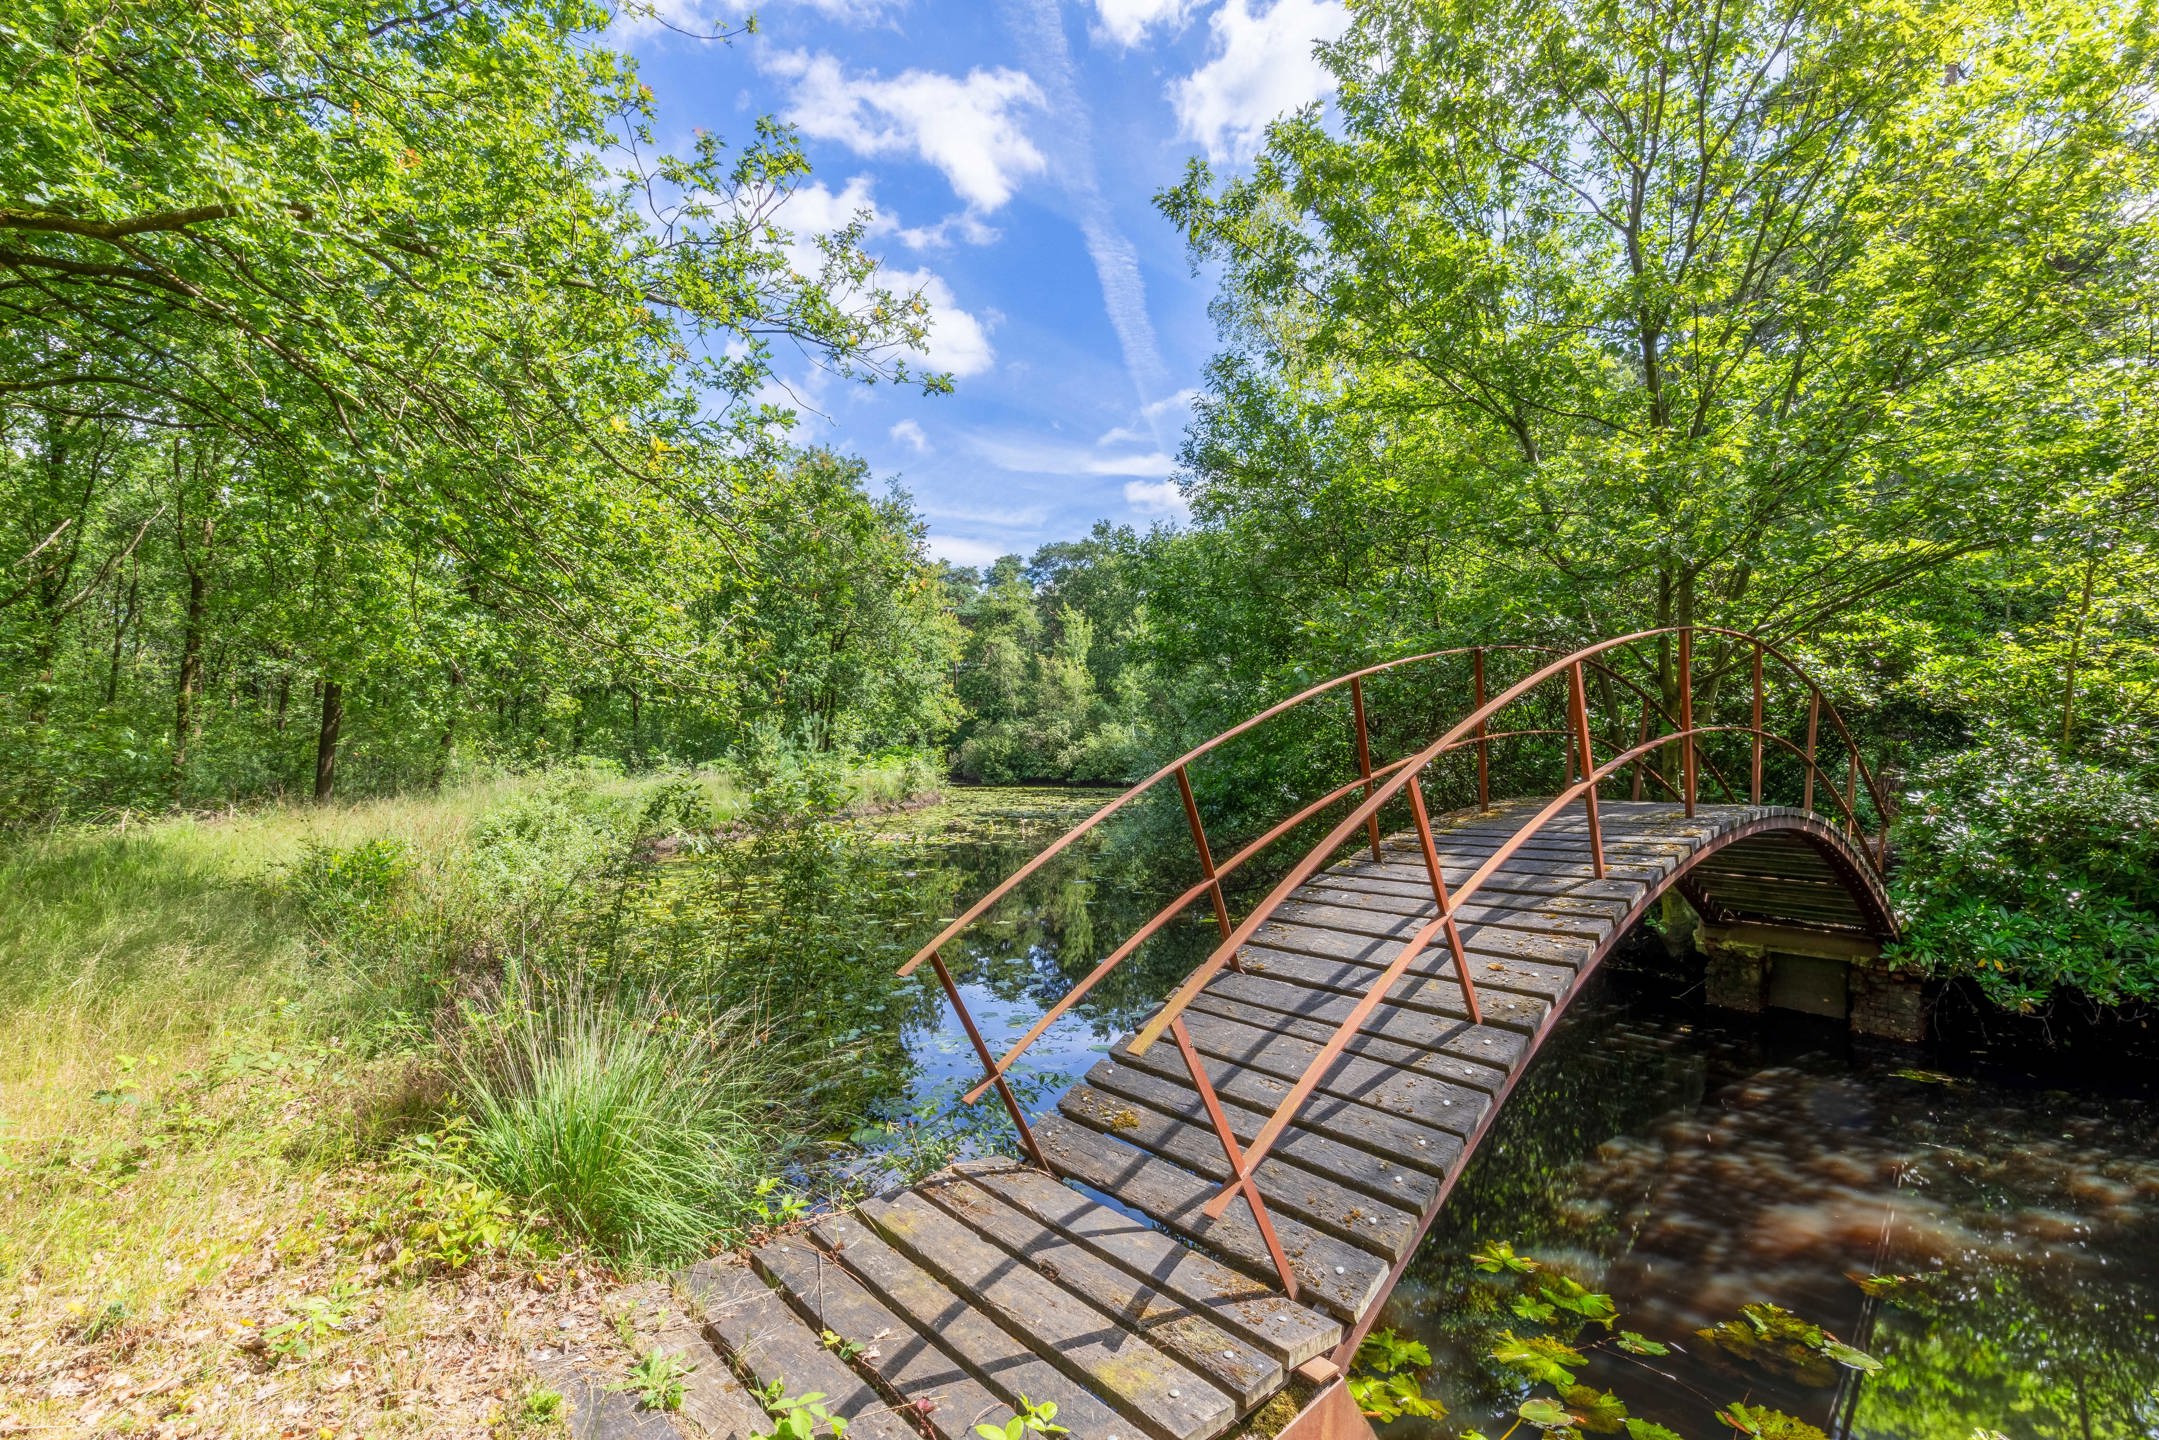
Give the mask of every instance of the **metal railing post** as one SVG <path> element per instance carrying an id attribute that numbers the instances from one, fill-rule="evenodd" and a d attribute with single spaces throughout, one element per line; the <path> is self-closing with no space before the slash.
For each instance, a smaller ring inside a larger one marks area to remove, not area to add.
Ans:
<path id="1" fill-rule="evenodd" d="M 1488 728 L 1485 722 L 1480 721 L 1477 730 L 1477 798 L 1480 811 L 1490 809 L 1489 780 L 1489 743 L 1486 737 Z M 1473 711 L 1482 710 L 1487 701 L 1484 650 L 1482 646 L 1472 650 L 1473 678 Z"/>
<path id="2" fill-rule="evenodd" d="M 1848 745 L 1848 770 L 1845 794 L 1845 802 L 1847 833 L 1856 839 L 1861 834 L 1856 810 L 1858 767 L 1858 756 L 1856 745 Z"/>
<path id="3" fill-rule="evenodd" d="M 1412 810 L 1429 879 L 1448 941 L 1471 1024 L 1481 1024 L 1481 1010 L 1469 969 L 1465 951 L 1454 917 L 1419 781 L 1413 778 L 1408 787 Z"/>
<path id="4" fill-rule="evenodd" d="M 1036 1166 L 1046 1172 L 1055 1173 L 1040 1151 L 1016 1099 L 982 1037 L 939 950 L 932 949 L 929 959 L 977 1055 L 991 1079 L 1015 1126 L 1022 1143 Z"/>
<path id="5" fill-rule="evenodd" d="M 1632 766 L 1632 776 L 1630 799 L 1638 803 L 1644 798 L 1647 758 L 1646 753 L 1636 759 Z M 1652 701 L 1645 695 L 1643 702 L 1636 744 L 1637 748 L 1647 743 L 1651 732 Z"/>
<path id="6" fill-rule="evenodd" d="M 1814 794 L 1817 765 L 1817 743 L 1821 701 L 1819 691 L 1810 693 L 1810 700 L 1804 758 L 1805 770 L 1802 809 L 1810 814 L 1814 808 Z"/>
<path id="7" fill-rule="evenodd" d="M 1581 665 L 1578 660 L 1570 669 L 1570 702 L 1575 751 L 1582 779 L 1587 782 L 1583 793 L 1591 841 L 1594 876 L 1600 880 L 1606 879 L 1606 866 L 1598 804 L 1595 764 L 1586 710 L 1586 689 Z"/>
<path id="8" fill-rule="evenodd" d="M 1692 626 L 1680 628 L 1678 643 L 1680 680 L 1680 711 L 1679 722 L 1682 738 L 1683 803 L 1685 815 L 1690 818 L 1696 814 L 1697 784 L 1692 695 Z"/>
<path id="9" fill-rule="evenodd" d="M 1764 685 L 1763 678 L 1763 649 L 1758 643 L 1754 649 L 1752 668 L 1752 745 L 1750 804 L 1760 806 L 1762 801 L 1764 745 L 1763 732 Z"/>
<path id="10" fill-rule="evenodd" d="M 1369 800 L 1375 788 L 1369 750 L 1367 718 L 1360 677 L 1350 681 L 1350 687 L 1356 731 L 1356 752 L 1359 771 L 1365 781 L 1365 796 Z M 1380 823 L 1376 811 L 1367 821 L 1367 829 L 1372 856 L 1375 862 L 1382 860 Z"/>
<path id="11" fill-rule="evenodd" d="M 1195 845 L 1204 878 L 1207 882 L 1221 933 L 1226 937 L 1233 927 L 1224 895 L 1185 766 L 1180 765 L 1174 773 L 1191 835 Z"/>
<path id="12" fill-rule="evenodd" d="M 1243 1192 L 1287 1298 L 1297 1299 L 1298 1284 L 1273 1226 L 1255 1177 L 1244 1175 L 1243 1154 L 1181 1016 L 1173 1021 L 1169 1031 L 1188 1069 L 1236 1180 L 1230 1193 Z"/>

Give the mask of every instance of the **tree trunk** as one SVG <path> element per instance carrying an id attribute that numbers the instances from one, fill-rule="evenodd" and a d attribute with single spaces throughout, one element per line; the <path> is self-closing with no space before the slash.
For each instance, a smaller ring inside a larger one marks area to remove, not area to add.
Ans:
<path id="1" fill-rule="evenodd" d="M 138 611 L 140 579 L 140 559 L 132 566 L 129 585 L 115 626 L 103 699 L 104 705 L 109 708 L 115 704 L 127 633 L 134 623 Z"/>
<path id="2" fill-rule="evenodd" d="M 344 713 L 344 703 L 341 683 L 325 679 L 322 685 L 322 701 L 313 797 L 316 803 L 326 803 L 332 798 L 337 764 L 337 753 Z"/>
<path id="3" fill-rule="evenodd" d="M 2095 536 L 2088 544 L 2079 611 L 2074 625 L 2066 662 L 2062 694 L 2061 748 L 2066 753 L 2072 745 L 2074 716 L 2084 636 L 2092 606 L 2095 578 L 2101 555 Z"/>
<path id="4" fill-rule="evenodd" d="M 438 747 L 430 782 L 430 790 L 439 791 L 445 782 L 448 766 L 454 750 L 456 721 L 464 676 L 460 667 L 452 665 L 449 672 L 450 704 L 438 741 Z"/>
<path id="5" fill-rule="evenodd" d="M 176 685 L 175 704 L 175 733 L 171 769 L 172 786 L 177 795 L 185 770 L 194 722 L 194 699 L 202 674 L 202 626 L 206 597 L 206 580 L 199 570 L 189 569 L 181 655 Z"/>

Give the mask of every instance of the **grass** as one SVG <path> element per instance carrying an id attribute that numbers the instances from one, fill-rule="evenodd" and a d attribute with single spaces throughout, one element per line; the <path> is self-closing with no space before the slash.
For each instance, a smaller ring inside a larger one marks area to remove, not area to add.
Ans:
<path id="1" fill-rule="evenodd" d="M 761 1054 L 751 1018 L 738 1012 L 704 1019 L 685 1017 L 656 992 L 610 994 L 587 982 L 547 983 L 520 970 L 463 1029 L 453 1062 L 457 1088 L 472 1122 L 453 1163 L 473 1180 L 546 1207 L 580 1240 L 621 1256 L 661 1265 L 708 1253 L 715 1242 L 748 1229 L 758 1182 L 785 1141 L 770 1121 L 786 1091 L 770 1054 Z"/>
<path id="2" fill-rule="evenodd" d="M 60 829 L 0 841 L 0 1435 L 27 1426 L 39 1434 L 539 1433 L 552 1423 L 507 1398 L 531 1389 L 522 1354 L 540 1338 L 606 1333 L 599 1300 L 622 1266 L 689 1253 L 753 1215 L 758 1168 L 779 1138 L 769 1110 L 779 1055 L 757 1053 L 739 1018 L 678 1016 L 657 995 L 561 982 L 545 996 L 515 987 L 578 971 L 577 921 L 625 852 L 658 825 L 724 826 L 750 809 L 750 788 L 721 776 L 630 779 L 591 769 L 548 777 L 492 780 L 433 796 Z M 920 773 L 897 764 L 867 772 L 853 790 L 862 803 L 890 805 Z"/>

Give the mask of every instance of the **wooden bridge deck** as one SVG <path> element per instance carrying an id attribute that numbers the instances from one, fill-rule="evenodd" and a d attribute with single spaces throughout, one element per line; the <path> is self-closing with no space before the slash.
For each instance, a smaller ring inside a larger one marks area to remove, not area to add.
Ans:
<path id="1" fill-rule="evenodd" d="M 1197 1440 L 1223 1434 L 1282 1389 L 1297 1366 L 1345 1354 L 1389 1292 L 1485 1131 L 1565 1004 L 1616 938 L 1674 883 L 1708 919 L 1881 934 L 1837 831 L 1800 811 L 1758 806 L 1605 803 L 1606 878 L 1595 879 L 1580 815 L 1553 820 L 1458 911 L 1484 1023 L 1471 1024 L 1446 946 L 1424 952 L 1358 1033 L 1257 1175 L 1302 1293 L 1285 1299 L 1252 1214 L 1240 1199 L 1219 1222 L 1199 1213 L 1230 1172 L 1199 1095 L 1173 1046 L 1136 1055 L 1122 1042 L 1034 1126 L 1037 1143 L 1061 1179 L 1013 1162 L 972 1162 L 756 1251 L 752 1267 L 712 1261 L 681 1277 L 703 1306 L 704 1331 L 762 1383 L 822 1393 L 854 1437 L 968 1436 L 977 1421 L 1000 1421 L 1025 1399 L 1057 1403 L 1057 1421 L 1083 1440 Z M 1241 951 L 1242 973 L 1219 973 L 1184 1015 L 1236 1135 L 1247 1143 L 1401 944 L 1436 912 L 1413 837 L 1316 873 Z M 1450 888 L 1483 863 L 1535 808 L 1517 805 L 1441 822 L 1436 843 Z"/>

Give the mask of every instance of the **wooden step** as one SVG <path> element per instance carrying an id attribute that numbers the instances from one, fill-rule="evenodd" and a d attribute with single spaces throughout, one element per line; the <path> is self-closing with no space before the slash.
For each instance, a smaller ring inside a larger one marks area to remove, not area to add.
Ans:
<path id="1" fill-rule="evenodd" d="M 923 1334 L 869 1293 L 840 1263 L 799 1238 L 771 1242 L 753 1253 L 754 1264 L 780 1289 L 815 1329 L 838 1336 L 841 1351 L 856 1365 L 870 1369 L 898 1395 L 939 1440 L 975 1440 L 973 1427 L 979 1423 L 1001 1423 L 1015 1413 L 1010 1402 L 984 1388 L 960 1359 L 943 1348 L 935 1337 Z"/>
<path id="2" fill-rule="evenodd" d="M 1098 1202 L 1036 1170 L 1007 1160 L 964 1161 L 957 1169 L 1001 1199 L 1150 1284 L 1177 1297 L 1224 1328 L 1237 1333 L 1290 1369 L 1335 1348 L 1344 1336 L 1341 1324 L 1313 1309 L 1287 1300 L 1264 1284 L 1221 1263 L 1120 1210 Z"/>
<path id="3" fill-rule="evenodd" d="M 1221 1328 L 1181 1300 L 1064 1237 L 1058 1230 L 1011 1206 L 968 1176 L 948 1171 L 917 1186 L 916 1192 L 1056 1285 L 1085 1300 L 1115 1324 L 1132 1331 L 1230 1395 L 1241 1413 L 1257 1406 L 1285 1381 L 1286 1371 L 1278 1361 L 1239 1336 Z"/>
<path id="4" fill-rule="evenodd" d="M 1058 1406 L 1058 1421 L 1074 1434 L 1134 1437 L 1137 1432 L 1088 1390 L 881 1239 L 863 1222 L 851 1215 L 833 1217 L 819 1223 L 812 1232 L 827 1254 L 839 1261 L 874 1296 L 918 1332 L 936 1337 L 985 1387 L 1015 1408 L 1023 1402 L 1052 1402 Z"/>
<path id="5" fill-rule="evenodd" d="M 1376 1009 L 1349 1039 L 1346 1052 L 1386 1064 L 1418 1069 L 1450 1082 L 1493 1094 L 1503 1087 L 1509 1077 L 1507 1070 L 1465 1059 L 1456 1054 L 1388 1037 L 1373 1023 L 1380 1018 Z M 1192 1010 L 1217 1015 L 1256 1028 L 1266 1029 L 1321 1044 L 1332 1040 L 1340 1025 L 1281 1012 L 1204 991 L 1193 1000 Z M 1341 1007 L 1345 1017 L 1350 1006 Z"/>
<path id="6" fill-rule="evenodd" d="M 1330 1137 L 1385 1159 L 1433 1155 L 1432 1168 L 1444 1170 L 1461 1151 L 1463 1134 L 1321 1090 L 1310 1095 L 1294 1117 L 1295 1122 L 1321 1129 Z M 1221 1097 L 1264 1115 L 1271 1115 L 1286 1096 L 1290 1084 L 1277 1076 L 1215 1061 L 1209 1064 L 1210 1081 Z M 1103 1067 L 1130 1067 L 1173 1082 L 1188 1080 L 1181 1056 L 1167 1043 L 1155 1046 L 1144 1056 L 1126 1051 L 1095 1066 L 1086 1078 L 1101 1089 L 1115 1090 L 1115 1077 Z"/>
<path id="7" fill-rule="evenodd" d="M 680 1272 L 684 1285 L 701 1305 L 707 1334 L 715 1336 L 760 1385 L 779 1384 L 787 1397 L 820 1392 L 829 1411 L 847 1420 L 848 1434 L 870 1440 L 914 1440 L 915 1432 L 875 1390 L 839 1360 L 751 1267 L 734 1261 L 705 1261 Z"/>
<path id="8" fill-rule="evenodd" d="M 1262 1161 L 1256 1176 L 1265 1200 L 1278 1213 L 1291 1216 L 1391 1259 L 1400 1259 L 1415 1242 L 1419 1216 L 1389 1200 L 1381 1200 L 1282 1159 L 1279 1147 Z M 1081 1083 L 1066 1092 L 1058 1104 L 1061 1114 L 1152 1153 L 1206 1178 L 1225 1182 L 1231 1171 L 1218 1135 L 1204 1118 L 1188 1121 L 1170 1117 Z"/>
<path id="9" fill-rule="evenodd" d="M 1421 1128 L 1410 1133 L 1409 1147 L 1414 1153 L 1408 1176 L 1403 1174 L 1404 1161 L 1334 1139 L 1325 1129 L 1312 1128 L 1309 1115 L 1300 1115 L 1282 1134 L 1274 1153 L 1294 1156 L 1304 1166 L 1375 1196 L 1420 1212 L 1459 1153 L 1459 1143 L 1438 1152 L 1414 1142 L 1437 1133 Z M 1181 1070 L 1173 1078 L 1104 1060 L 1090 1070 L 1085 1083 L 1105 1095 L 1196 1125 L 1212 1126 L 1196 1090 Z M 1234 1135 L 1242 1145 L 1251 1141 L 1268 1119 L 1268 1113 L 1217 1094 Z M 1121 1117 L 1112 1117 L 1111 1132 L 1123 1136 Z"/>
<path id="10" fill-rule="evenodd" d="M 1275 1271 L 1259 1232 L 1242 1200 L 1235 1202 L 1220 1220 L 1209 1220 L 1200 1211 L 1220 1188 L 1174 1165 L 1055 1114 L 1033 1127 L 1037 1142 L 1055 1169 L 1149 1216 L 1255 1276 L 1271 1279 Z M 1301 1286 L 1299 1298 L 1352 1322 L 1377 1300 L 1389 1269 L 1388 1261 L 1288 1218 L 1276 1216 L 1272 1222 Z"/>
<path id="11" fill-rule="evenodd" d="M 1186 1440 L 1218 1434 L 1239 1412 L 1232 1398 L 1140 1336 L 1111 1321 L 1069 1291 L 1042 1276 L 916 1193 L 903 1193 L 890 1201 L 866 1201 L 857 1212 L 885 1241 L 934 1274 L 949 1287 L 1159 1440 Z"/>
<path id="12" fill-rule="evenodd" d="M 1345 1053 L 1334 1058 L 1321 1075 L 1315 1094 L 1331 1095 L 1466 1137 L 1472 1132 L 1493 1100 L 1487 1092 L 1427 1074 Z M 1251 1027 L 1204 1012 L 1188 1011 L 1183 1019 L 1196 1047 L 1209 1062 L 1210 1079 L 1219 1063 L 1250 1073 L 1275 1076 L 1286 1090 L 1303 1076 L 1323 1046 L 1293 1035 Z M 1111 1052 L 1119 1063 L 1132 1063 L 1132 1052 L 1122 1045 Z"/>

